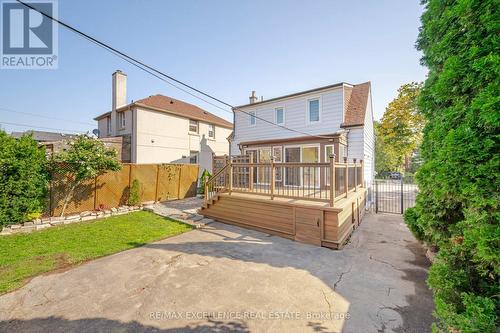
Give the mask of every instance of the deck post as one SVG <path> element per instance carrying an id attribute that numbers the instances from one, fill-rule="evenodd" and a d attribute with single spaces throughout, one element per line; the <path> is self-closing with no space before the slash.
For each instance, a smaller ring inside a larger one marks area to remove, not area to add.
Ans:
<path id="1" fill-rule="evenodd" d="M 204 200 L 206 204 L 208 201 L 208 179 L 205 180 L 204 189 Z"/>
<path id="2" fill-rule="evenodd" d="M 275 186 L 275 160 L 273 155 L 271 158 L 271 178 L 270 176 L 271 184 L 270 190 L 271 192 L 271 200 L 275 199 L 274 198 Z"/>
<path id="3" fill-rule="evenodd" d="M 362 187 L 365 187 L 364 180 L 364 172 L 363 161 L 361 158 L 360 162 L 361 172 L 361 178 L 360 182 Z"/>
<path id="4" fill-rule="evenodd" d="M 330 161 L 330 207 L 334 207 L 335 195 L 335 154 L 333 153 L 329 155 Z"/>
<path id="5" fill-rule="evenodd" d="M 231 195 L 233 182 L 233 165 L 231 160 L 229 159 L 228 163 L 229 167 L 229 180 L 228 191 L 229 195 Z"/>
<path id="6" fill-rule="evenodd" d="M 356 162 L 357 159 L 355 158 L 353 158 L 354 168 L 354 188 L 356 192 L 357 190 L 357 172 L 358 168 Z"/>
<path id="7" fill-rule="evenodd" d="M 347 199 L 348 193 L 348 166 L 347 157 L 344 157 L 345 170 L 344 171 L 344 184 L 345 196 Z"/>

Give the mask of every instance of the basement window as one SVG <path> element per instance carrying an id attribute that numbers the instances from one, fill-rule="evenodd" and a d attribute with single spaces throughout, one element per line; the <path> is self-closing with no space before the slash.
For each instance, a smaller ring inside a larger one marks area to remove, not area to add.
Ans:
<path id="1" fill-rule="evenodd" d="M 192 164 L 197 164 L 198 162 L 198 151 L 190 151 L 189 163 Z"/>

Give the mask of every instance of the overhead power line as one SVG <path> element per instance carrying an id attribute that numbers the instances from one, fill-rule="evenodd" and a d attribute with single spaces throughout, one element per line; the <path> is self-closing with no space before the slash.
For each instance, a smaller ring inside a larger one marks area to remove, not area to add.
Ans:
<path id="1" fill-rule="evenodd" d="M 68 119 L 61 118 L 44 115 L 26 112 L 14 110 L 12 109 L 0 107 L 0 111 L 10 112 L 15 113 L 32 116 L 49 119 L 56 120 L 65 121 L 73 123 L 77 123 L 87 125 L 95 126 L 95 123 L 85 122 Z"/>
<path id="2" fill-rule="evenodd" d="M 1 124 L 16 126 L 27 127 L 31 129 L 45 129 L 59 131 L 78 133 L 86 133 L 85 131 L 75 130 L 64 129 L 49 127 L 39 126 L 35 126 L 27 124 L 14 123 L 10 122 L 6 122 L 0 121 L 0 125 Z"/>
<path id="3" fill-rule="evenodd" d="M 193 86 L 175 78 L 117 49 L 104 42 L 103 42 L 60 20 L 55 18 L 48 14 L 20 0 L 16 0 L 16 1 L 48 18 L 76 34 L 103 48 L 138 68 L 150 74 L 163 81 L 180 90 L 217 108 L 229 113 L 233 113 L 232 112 L 208 101 L 200 96 L 196 95 L 177 85 L 166 80 L 165 78 L 206 97 L 226 106 L 239 111 L 249 116 L 283 129 L 307 136 L 321 138 L 331 139 L 334 137 L 320 135 L 316 135 L 290 128 L 273 122 L 250 113 L 234 106 L 224 101 Z"/>

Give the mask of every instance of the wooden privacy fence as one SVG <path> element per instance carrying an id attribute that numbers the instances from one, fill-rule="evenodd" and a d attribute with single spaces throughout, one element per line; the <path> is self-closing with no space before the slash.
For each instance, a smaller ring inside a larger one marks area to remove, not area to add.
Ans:
<path id="1" fill-rule="evenodd" d="M 84 211 L 116 207 L 127 204 L 132 182 L 137 179 L 140 185 L 140 202 L 160 201 L 180 199 L 196 195 L 198 176 L 198 165 L 190 164 L 122 164 L 122 170 L 104 174 L 77 186 L 73 195 L 68 204 L 65 214 L 78 213 Z M 55 173 L 51 184 L 47 215 L 58 216 L 61 212 L 65 196 L 72 184 L 72 177 L 64 173 Z"/>

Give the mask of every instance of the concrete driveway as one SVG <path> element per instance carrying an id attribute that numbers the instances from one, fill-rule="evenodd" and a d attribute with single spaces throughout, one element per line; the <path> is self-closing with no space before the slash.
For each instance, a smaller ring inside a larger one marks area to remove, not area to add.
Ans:
<path id="1" fill-rule="evenodd" d="M 364 223 L 354 234 L 350 243 L 343 251 L 337 251 L 301 244 L 262 233 L 217 223 L 178 236 L 96 260 L 66 271 L 38 277 L 19 290 L 0 297 L 0 332 L 228 332 L 232 331 L 265 332 L 428 332 L 432 319 L 433 304 L 431 294 L 425 284 L 428 263 L 423 251 L 403 223 L 399 215 L 366 215 Z"/>

